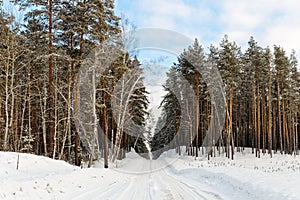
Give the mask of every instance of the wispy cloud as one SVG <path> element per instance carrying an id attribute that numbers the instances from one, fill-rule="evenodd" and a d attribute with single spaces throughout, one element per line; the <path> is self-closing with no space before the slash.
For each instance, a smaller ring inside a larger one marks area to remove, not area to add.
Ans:
<path id="1" fill-rule="evenodd" d="M 300 2 L 295 0 L 288 1 L 270 0 L 254 0 L 250 2 L 245 0 L 236 1 L 232 0 L 225 0 L 220 8 L 221 16 L 221 24 L 223 24 L 223 28 L 219 35 L 226 33 L 234 40 L 242 45 L 246 43 L 250 36 L 254 36 L 261 45 L 267 45 L 272 46 L 273 44 L 277 44 L 283 46 L 289 51 L 292 49 L 299 50 L 300 41 L 300 37 L 298 37 L 300 28 L 300 21 L 298 20 L 300 16 Z"/>
<path id="2" fill-rule="evenodd" d="M 277 0 L 255 0 L 251 1 L 247 0 L 226 0 L 220 1 L 198 0 L 118 0 L 116 3 L 118 12 L 122 12 L 134 23 L 139 27 L 157 27 L 171 29 L 179 32 L 193 38 L 196 36 L 205 47 L 212 43 L 216 44 L 221 40 L 224 34 L 228 34 L 231 40 L 235 41 L 242 46 L 246 46 L 248 40 L 252 35 L 262 45 L 266 46 L 276 44 L 281 45 L 289 51 L 292 49 L 299 51 L 300 47 L 300 2 L 296 0 L 283 1 Z"/>

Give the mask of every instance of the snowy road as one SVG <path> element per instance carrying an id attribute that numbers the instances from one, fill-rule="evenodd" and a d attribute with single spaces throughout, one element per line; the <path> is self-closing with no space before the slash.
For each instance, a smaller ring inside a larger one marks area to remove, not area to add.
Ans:
<path id="1" fill-rule="evenodd" d="M 222 199 L 219 195 L 214 192 L 213 193 L 213 188 L 210 192 L 202 189 L 205 188 L 203 184 L 198 183 L 194 184 L 193 183 L 192 181 L 186 181 L 181 177 L 177 175 L 177 176 L 173 173 L 169 173 L 171 172 L 168 167 L 156 172 L 152 174 L 151 178 L 152 178 L 153 185 L 155 190 L 151 193 L 154 194 L 158 194 L 158 195 L 150 199 L 159 199 L 159 198 L 171 200 L 172 199 L 203 199 L 203 200 L 207 199 L 211 200 L 218 199 Z"/>
<path id="2" fill-rule="evenodd" d="M 114 199 L 118 200 L 131 199 L 140 199 L 155 200 L 160 199 L 167 200 L 188 199 L 207 200 L 222 199 L 219 194 L 209 190 L 205 190 L 202 188 L 207 188 L 207 186 L 191 181 L 182 181 L 185 179 L 179 175 L 175 175 L 170 167 L 166 166 L 165 167 L 166 163 L 160 160 L 156 160 L 150 161 L 143 160 L 143 162 L 139 162 L 138 169 L 140 173 L 138 174 L 126 174 L 128 175 L 125 180 L 115 183 L 105 188 L 94 188 L 83 192 L 79 195 L 75 196 L 71 196 L 68 198 L 75 199 Z M 141 173 L 143 169 L 146 173 Z M 151 169 L 155 169 L 155 171 L 151 171 Z"/>
<path id="3" fill-rule="evenodd" d="M 175 200 L 179 199 L 198 200 L 228 200 L 263 200 L 267 199 L 278 200 L 289 200 L 300 199 L 300 193 L 298 187 L 300 175 L 300 159 L 281 156 L 276 160 L 267 158 L 257 160 L 253 163 L 253 158 L 249 156 L 236 161 L 230 161 L 226 159 L 216 159 L 212 162 L 195 160 L 190 157 L 174 157 L 174 153 L 164 155 L 157 160 L 147 160 L 132 152 L 128 154 L 126 159 L 118 162 L 117 168 L 110 162 L 110 169 L 103 169 L 100 162 L 100 168 L 79 168 L 60 161 L 53 160 L 45 157 L 26 154 L 20 154 L 20 161 L 19 170 L 16 170 L 17 153 L 0 153 L 0 191 L 0 199 L 47 199 L 106 200 Z"/>
<path id="4" fill-rule="evenodd" d="M 142 158 L 138 158 L 133 155 L 118 169 L 121 174 L 119 180 L 105 187 L 88 188 L 77 195 L 68 196 L 67 198 L 80 200 L 83 199 L 89 199 L 94 200 L 103 199 L 122 200 L 126 199 L 135 200 L 135 199 L 142 200 L 142 199 L 149 200 L 175 200 L 179 199 L 200 200 L 216 200 L 231 199 L 258 200 L 271 199 L 276 200 L 289 199 L 293 199 L 276 192 L 267 190 L 263 190 L 250 184 L 246 184 L 222 173 L 215 173 L 199 168 L 185 168 L 187 167 L 183 160 L 166 156 L 162 157 L 157 160 L 146 160 Z"/>

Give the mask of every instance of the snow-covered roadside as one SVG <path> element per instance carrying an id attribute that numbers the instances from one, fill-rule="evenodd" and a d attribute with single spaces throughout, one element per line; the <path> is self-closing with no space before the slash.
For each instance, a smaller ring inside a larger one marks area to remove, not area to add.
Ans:
<path id="1" fill-rule="evenodd" d="M 300 158 L 296 157 L 276 155 L 271 159 L 266 155 L 259 159 L 247 154 L 237 153 L 235 162 L 224 158 L 213 158 L 209 161 L 196 159 L 185 156 L 178 157 L 172 150 L 164 153 L 158 160 L 145 160 L 133 152 L 129 153 L 126 160 L 118 161 L 118 168 L 106 169 L 100 167 L 91 169 L 75 167 L 64 162 L 50 159 L 45 157 L 26 154 L 20 154 L 19 170 L 16 170 L 18 153 L 0 152 L 0 199 L 123 199 L 211 199 L 242 199 L 249 200 L 270 199 L 274 200 L 289 199 L 300 199 L 299 185 L 300 181 Z"/>
<path id="2" fill-rule="evenodd" d="M 127 175 L 120 176 L 120 173 L 112 170 L 92 168 L 90 169 L 83 169 L 70 165 L 65 162 L 50 159 L 45 157 L 26 154 L 20 154 L 19 170 L 16 170 L 18 153 L 0 152 L 0 199 L 66 199 L 66 197 L 73 197 L 79 195 L 88 190 L 96 189 L 102 192 L 106 190 L 116 183 L 126 182 Z"/>
<path id="3" fill-rule="evenodd" d="M 170 174 L 175 174 L 181 177 L 181 179 L 199 181 L 199 179 L 205 179 L 205 182 L 209 185 L 214 185 L 216 190 L 220 191 L 230 199 L 240 199 L 240 195 L 244 193 L 243 199 L 247 199 L 246 193 L 249 193 L 249 199 L 300 199 L 300 156 L 295 157 L 290 155 L 273 154 L 273 159 L 267 154 L 261 156 L 261 158 L 257 158 L 252 154 L 250 149 L 248 149 L 242 153 L 236 153 L 235 160 L 230 160 L 224 157 L 217 157 L 209 159 L 211 160 L 195 158 L 184 156 L 179 157 L 176 162 L 169 166 Z M 175 154 L 171 151 L 166 153 L 162 158 L 169 162 Z"/>

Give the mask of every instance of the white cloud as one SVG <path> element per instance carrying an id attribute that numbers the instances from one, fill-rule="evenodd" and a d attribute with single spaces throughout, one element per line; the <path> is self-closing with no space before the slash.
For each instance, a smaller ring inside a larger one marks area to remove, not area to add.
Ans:
<path id="1" fill-rule="evenodd" d="M 155 0 L 140 0 L 138 4 L 140 9 L 144 10 L 146 15 L 147 14 L 159 16 L 166 18 L 173 19 L 175 18 L 180 19 L 184 18 L 186 19 L 190 17 L 191 13 L 191 7 L 183 2 L 179 0 L 167 0 L 163 1 Z"/>
<path id="2" fill-rule="evenodd" d="M 191 4 L 184 0 L 137 0 L 129 2 L 129 0 L 127 0 L 129 4 L 127 6 L 126 0 L 122 2 L 127 8 L 123 10 L 119 9 L 132 21 L 140 28 L 147 27 L 154 27 L 170 29 L 181 33 L 193 38 L 198 37 L 199 29 L 204 33 L 208 31 L 206 23 L 207 25 L 212 20 L 214 20 L 213 16 L 213 11 L 207 5 L 208 1 L 195 1 Z M 134 4 L 131 2 L 135 2 Z"/>
<path id="3" fill-rule="evenodd" d="M 285 1 L 273 0 L 251 0 L 253 1 L 241 0 L 237 1 L 233 0 L 227 0 L 223 2 L 221 10 L 223 29 L 221 29 L 222 35 L 225 33 L 229 35 L 231 39 L 244 46 L 252 35 L 262 46 L 268 46 L 272 47 L 274 44 L 283 46 L 289 53 L 292 49 L 299 50 L 300 46 L 300 2 L 296 0 Z"/>
<path id="4" fill-rule="evenodd" d="M 237 44 L 245 47 L 251 35 L 262 45 L 269 46 L 276 44 L 283 46 L 288 52 L 292 49 L 299 50 L 300 40 L 300 36 L 299 32 L 300 28 L 300 2 L 296 0 L 283 1 L 279 0 L 238 0 L 225 0 L 216 2 L 207 0 L 136 0 L 134 1 L 130 0 L 131 7 L 127 7 L 124 11 L 130 17 L 132 21 L 140 27 L 157 27 L 171 29 L 182 33 L 193 38 L 198 37 L 202 43 L 206 46 L 220 41 L 225 34 L 229 35 L 230 39 L 236 41 Z"/>
<path id="5" fill-rule="evenodd" d="M 178 27 L 178 21 L 186 21 L 191 19 L 192 9 L 189 5 L 187 5 L 181 0 L 167 0 L 163 1 L 159 0 L 137 0 L 137 6 L 139 10 L 137 14 L 138 18 L 137 23 L 143 26 L 150 27 L 161 27 L 176 30 Z"/>

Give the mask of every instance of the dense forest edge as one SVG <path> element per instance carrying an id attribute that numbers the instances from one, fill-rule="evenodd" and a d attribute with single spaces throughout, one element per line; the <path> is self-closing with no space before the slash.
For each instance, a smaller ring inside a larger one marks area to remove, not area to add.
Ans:
<path id="1" fill-rule="evenodd" d="M 143 76 L 143 68 L 137 57 L 124 52 L 102 74 L 93 77 L 98 79 L 93 91 L 81 91 L 78 82 L 79 73 L 84 61 L 89 56 L 91 51 L 104 42 L 110 40 L 110 45 L 121 49 L 124 45 L 114 38 L 124 32 L 129 23 L 114 14 L 114 1 L 79 0 L 71 1 L 50 0 L 46 2 L 41 0 L 16 0 L 15 3 L 26 10 L 25 18 L 19 23 L 14 17 L 0 9 L 0 151 L 7 151 L 31 153 L 65 161 L 78 166 L 84 162 L 91 166 L 94 160 L 104 159 L 104 167 L 108 168 L 109 160 L 114 161 L 125 158 L 127 152 L 133 148 L 144 157 L 149 158 L 148 143 L 155 159 L 164 151 L 175 148 L 178 154 L 182 154 L 180 146 L 185 146 L 188 155 L 197 157 L 204 154 L 209 157 L 224 154 L 233 160 L 235 151 L 242 151 L 246 148 L 252 148 L 252 153 L 257 157 L 267 154 L 277 153 L 299 155 L 299 139 L 298 135 L 300 115 L 300 83 L 297 60 L 295 50 L 288 54 L 281 46 L 261 47 L 252 36 L 249 40 L 247 49 L 243 52 L 239 46 L 225 35 L 218 46 L 211 45 L 206 52 L 197 39 L 180 55 L 167 74 L 167 80 L 163 86 L 166 93 L 161 104 L 162 113 L 156 124 L 153 137 L 147 122 L 149 118 L 149 102 Z M 209 63 L 219 70 L 225 89 L 225 117 L 223 129 L 214 128 L 214 111 L 208 87 L 203 76 L 210 75 L 199 72 L 187 57 L 196 60 L 198 65 L 205 66 Z M 78 128 L 79 120 L 76 113 L 81 105 L 82 92 L 88 92 L 94 100 L 88 112 L 93 113 L 91 124 L 101 127 L 101 134 L 92 130 L 85 130 Z M 122 93 L 114 95 L 114 87 L 119 87 L 121 81 L 127 81 L 124 77 L 130 70 L 135 72 L 131 80 L 137 83 L 134 88 L 126 88 L 125 83 L 121 89 Z M 210 138 L 209 148 L 203 148 L 203 143 L 208 134 Z M 195 98 L 185 90 L 185 81 L 189 84 Z M 138 127 L 127 126 L 126 120 L 130 118 Z M 125 95 L 129 99 L 125 106 L 119 99 Z M 118 118 L 114 117 L 116 111 Z M 127 112 L 123 112 L 126 106 Z"/>

